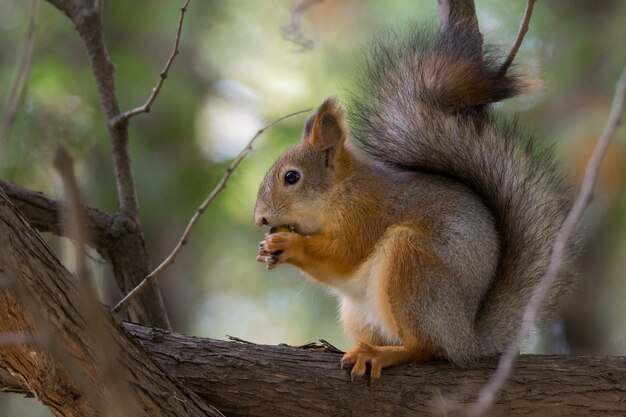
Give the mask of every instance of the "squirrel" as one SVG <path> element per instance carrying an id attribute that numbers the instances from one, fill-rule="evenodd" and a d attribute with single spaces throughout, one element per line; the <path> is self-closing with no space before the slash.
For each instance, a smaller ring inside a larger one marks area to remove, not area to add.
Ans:
<path id="1" fill-rule="evenodd" d="M 407 362 L 446 359 L 462 367 L 472 365 L 477 359 L 501 354 L 520 330 L 524 309 L 548 266 L 552 245 L 572 202 L 571 193 L 550 149 L 536 146 L 536 140 L 521 129 L 516 120 L 496 114 L 488 105 L 533 89 L 533 83 L 511 71 L 501 75 L 494 51 L 478 52 L 467 47 L 468 34 L 457 26 L 440 31 L 413 28 L 408 36 L 390 35 L 373 43 L 347 113 L 333 96 L 324 101 L 305 124 L 300 142 L 280 156 L 261 182 L 254 212 L 255 224 L 273 227 L 260 244 L 257 259 L 271 269 L 283 263 L 293 264 L 308 276 L 328 286 L 339 298 L 341 323 L 356 343 L 342 358 L 341 365 L 352 365 L 352 378 L 364 376 L 369 363 L 371 380 L 379 378 L 383 368 Z M 568 266 L 560 274 L 544 305 L 549 312 L 578 276 Z M 571 244 L 566 261 L 570 261 L 577 250 Z"/>

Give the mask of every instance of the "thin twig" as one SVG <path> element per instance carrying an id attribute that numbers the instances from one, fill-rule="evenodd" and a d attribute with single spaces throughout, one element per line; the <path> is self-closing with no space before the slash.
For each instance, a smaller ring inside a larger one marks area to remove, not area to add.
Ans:
<path id="1" fill-rule="evenodd" d="M 143 105 L 127 111 L 116 118 L 113 125 L 118 125 L 123 120 L 127 120 L 136 115 L 143 113 L 149 113 L 152 105 L 159 94 L 163 84 L 168 75 L 169 70 L 175 58 L 179 53 L 179 46 L 185 13 L 187 9 L 190 0 L 186 0 L 184 4 L 180 9 L 180 14 L 178 24 L 177 32 L 173 49 L 164 67 L 159 76 L 159 79 L 156 84 L 147 100 Z"/>
<path id="2" fill-rule="evenodd" d="M 268 129 L 289 118 L 304 113 L 311 111 L 313 109 L 304 109 L 281 117 L 257 131 L 253 137 L 232 162 L 217 185 L 198 208 L 190 220 L 182 236 L 173 250 L 162 263 L 149 274 L 133 289 L 113 308 L 113 312 L 119 312 L 122 308 L 126 308 L 129 302 L 136 296 L 165 269 L 175 262 L 176 257 L 188 240 L 190 233 L 200 217 L 215 198 L 225 187 L 228 180 L 234 171 L 251 150 L 258 137 Z"/>
<path id="3" fill-rule="evenodd" d="M 27 31 L 23 55 L 17 66 L 15 77 L 11 90 L 7 96 L 3 107 L 2 116 L 0 123 L 0 159 L 4 154 L 4 150 L 8 148 L 8 141 L 15 121 L 17 117 L 20 102 L 21 102 L 32 62 L 36 37 L 36 31 L 38 20 L 40 13 L 41 0 L 33 0 L 30 17 L 29 25 Z"/>
<path id="4" fill-rule="evenodd" d="M 84 213 L 82 209 L 80 193 L 75 173 L 73 160 L 65 148 L 58 148 L 53 163 L 61 178 L 64 186 L 65 195 L 64 214 L 65 219 L 64 223 L 66 230 L 66 236 L 74 242 L 74 247 L 76 251 L 76 273 L 81 281 L 88 279 L 89 272 L 87 267 L 85 253 L 85 245 L 88 240 L 86 234 L 85 222 L 83 218 Z"/>
<path id="5" fill-rule="evenodd" d="M 521 24 L 519 29 L 514 43 L 506 59 L 499 69 L 498 75 L 501 77 L 505 75 L 508 69 L 512 63 L 519 49 L 528 30 L 531 17 L 536 0 L 528 0 L 525 11 L 524 17 Z"/>
<path id="6" fill-rule="evenodd" d="M 555 240 L 548 269 L 527 305 L 524 313 L 522 326 L 515 340 L 511 343 L 499 362 L 498 367 L 489 383 L 482 388 L 477 402 L 469 406 L 466 414 L 473 417 L 483 415 L 492 406 L 496 395 L 502 388 L 511 373 L 514 362 L 534 323 L 538 312 L 560 269 L 569 238 L 573 233 L 592 197 L 593 190 L 600 165 L 610 142 L 621 120 L 626 94 L 626 69 L 625 67 L 617 84 L 609 116 L 606 124 L 592 155 L 587 164 L 581 189 Z"/>
<path id="7" fill-rule="evenodd" d="M 117 347 L 107 329 L 106 318 L 93 286 L 90 272 L 87 266 L 85 246 L 87 241 L 85 225 L 79 187 L 76 178 L 73 160 L 67 151 L 63 148 L 59 148 L 54 159 L 54 164 L 62 179 L 64 186 L 66 198 L 65 213 L 67 229 L 66 235 L 74 241 L 76 268 L 76 272 L 81 301 L 78 307 L 84 320 L 90 324 L 86 328 L 92 344 L 91 348 L 95 355 L 94 362 L 98 366 L 102 380 L 109 389 L 111 394 L 111 399 L 107 414 L 113 416 L 130 416 L 134 415 L 133 409 L 137 409 L 135 398 L 129 395 L 132 391 L 123 376 L 123 371 L 116 358 Z"/>
<path id="8" fill-rule="evenodd" d="M 227 339 L 234 342 L 251 345 L 256 345 L 258 344 L 245 340 L 244 340 L 238 337 L 229 335 L 226 335 Z"/>
<path id="9" fill-rule="evenodd" d="M 289 23 L 283 27 L 283 35 L 284 39 L 291 41 L 302 47 L 302 50 L 312 49 L 315 44 L 313 40 L 308 38 L 302 33 L 300 25 L 302 17 L 305 11 L 315 5 L 324 1 L 325 0 L 301 0 L 297 5 L 292 8 L 290 15 Z"/>

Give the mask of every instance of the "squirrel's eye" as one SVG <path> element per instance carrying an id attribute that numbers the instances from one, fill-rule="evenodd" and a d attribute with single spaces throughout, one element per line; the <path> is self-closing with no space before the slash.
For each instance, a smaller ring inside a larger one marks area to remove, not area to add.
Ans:
<path id="1" fill-rule="evenodd" d="M 300 179 L 300 173 L 296 171 L 292 170 L 290 170 L 285 173 L 284 178 L 286 184 L 291 185 L 296 184 Z"/>

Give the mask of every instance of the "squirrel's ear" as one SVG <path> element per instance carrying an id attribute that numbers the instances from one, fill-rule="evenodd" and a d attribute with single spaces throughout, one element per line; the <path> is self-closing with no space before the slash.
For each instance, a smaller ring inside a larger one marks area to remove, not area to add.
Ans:
<path id="1" fill-rule="evenodd" d="M 303 139 L 311 146 L 324 150 L 339 149 L 347 137 L 347 129 L 345 123 L 345 119 L 343 110 L 337 101 L 333 96 L 324 101 L 315 114 L 306 122 L 303 134 Z"/>

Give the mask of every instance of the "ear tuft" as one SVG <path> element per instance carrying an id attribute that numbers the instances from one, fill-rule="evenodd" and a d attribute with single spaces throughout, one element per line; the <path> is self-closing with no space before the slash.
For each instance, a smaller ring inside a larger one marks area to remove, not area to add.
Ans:
<path id="1" fill-rule="evenodd" d="M 338 149 L 346 139 L 347 135 L 344 112 L 335 97 L 328 97 L 322 104 L 314 115 L 306 122 L 303 134 L 303 138 L 310 145 L 324 150 L 333 149 Z"/>

